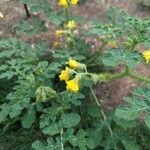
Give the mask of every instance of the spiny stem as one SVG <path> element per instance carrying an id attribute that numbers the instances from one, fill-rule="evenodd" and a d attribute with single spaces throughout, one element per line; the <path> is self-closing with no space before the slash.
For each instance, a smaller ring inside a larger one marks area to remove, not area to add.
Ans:
<path id="1" fill-rule="evenodd" d="M 147 77 L 139 75 L 138 74 L 134 72 L 135 73 L 129 72 L 128 76 L 137 80 L 142 81 L 140 82 L 150 83 L 150 79 Z"/>
<path id="2" fill-rule="evenodd" d="M 119 73 L 111 74 L 110 75 L 110 80 L 113 80 L 122 78 L 128 76 L 129 72 L 129 68 L 127 66 L 126 69 L 123 71 Z"/>
<path id="3" fill-rule="evenodd" d="M 94 98 L 96 103 L 100 108 L 104 121 L 107 121 L 107 118 L 104 112 L 101 107 L 101 105 L 93 89 L 90 87 L 90 90 Z M 109 124 L 108 123 L 108 127 L 111 137 L 113 134 L 113 132 Z"/>
<path id="4" fill-rule="evenodd" d="M 90 90 L 94 99 L 95 99 L 96 104 L 100 107 L 100 110 L 104 119 L 105 122 L 107 119 L 107 118 L 102 108 L 101 109 L 101 105 L 93 89 L 92 88 L 91 86 L 90 89 Z M 113 134 L 113 132 L 109 124 L 108 123 L 108 127 L 111 137 Z M 86 66 L 85 67 L 85 72 L 88 73 Z"/>
<path id="5" fill-rule="evenodd" d="M 132 70 L 130 70 L 126 65 L 126 69 L 124 71 L 117 73 L 111 74 L 113 73 L 103 73 L 97 74 L 89 73 L 87 70 L 86 65 L 85 67 L 85 73 L 81 73 L 82 76 L 87 75 L 92 78 L 93 81 L 95 81 L 95 83 L 101 82 L 105 82 L 112 81 L 118 79 L 120 79 L 124 77 L 130 77 L 137 80 L 145 83 L 149 83 L 150 85 L 150 80 L 149 78 L 138 74 Z"/>
<path id="6" fill-rule="evenodd" d="M 110 81 L 118 79 L 125 77 L 130 77 L 139 81 L 147 83 L 150 83 L 150 79 L 149 78 L 138 74 L 132 70 L 129 70 L 129 69 L 127 66 L 126 69 L 123 71 L 119 73 L 110 74 L 110 73 L 103 74 L 101 73 L 102 74 L 97 74 L 97 79 L 98 81 L 96 82 L 101 81 L 105 81 L 103 82 Z"/>

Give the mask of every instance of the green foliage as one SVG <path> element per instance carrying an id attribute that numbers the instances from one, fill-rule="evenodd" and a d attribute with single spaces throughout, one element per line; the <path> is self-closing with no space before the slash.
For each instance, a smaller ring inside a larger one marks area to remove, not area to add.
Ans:
<path id="1" fill-rule="evenodd" d="M 29 107 L 27 111 L 23 116 L 22 118 L 22 122 L 21 122 L 23 127 L 26 128 L 30 128 L 35 121 L 36 117 L 36 113 L 34 107 L 32 106 L 30 107 Z"/>
<path id="2" fill-rule="evenodd" d="M 31 46 L 26 43 L 23 42 L 16 39 L 12 39 L 8 40 L 1 40 L 0 43 L 0 59 L 1 57 L 0 66 L 0 70 L 1 72 L 0 77 L 1 79 L 5 78 L 10 79 L 14 77 L 15 76 L 22 76 L 22 73 L 26 73 L 27 72 L 34 67 L 35 67 L 34 64 L 38 59 L 35 53 L 31 47 Z"/>
<path id="3" fill-rule="evenodd" d="M 145 120 L 143 120 L 149 129 L 150 125 L 149 127 L 150 119 L 150 107 L 149 103 L 150 89 L 149 87 L 144 87 L 146 88 L 135 88 L 132 93 L 133 95 L 134 96 L 125 98 L 126 101 L 128 105 L 125 107 L 117 108 L 116 113 L 115 115 L 120 118 L 123 118 L 125 120 L 130 121 L 138 119 L 140 119 L 140 115 L 144 117 L 143 119 Z"/>
<path id="4" fill-rule="evenodd" d="M 149 43 L 149 27 L 150 23 L 148 19 L 139 19 L 132 17 L 122 10 L 113 8 L 107 12 L 107 18 L 105 22 L 90 22 L 87 28 L 81 32 L 81 36 L 73 29 L 67 30 L 64 25 L 68 20 L 75 18 L 80 19 L 68 14 L 67 9 L 55 9 L 56 2 L 45 0 L 21 0 L 22 3 L 28 4 L 29 8 L 32 13 L 44 13 L 46 17 L 51 22 L 68 32 L 65 36 L 67 37 L 64 42 L 64 46 L 57 49 L 49 47 L 49 43 L 44 42 L 34 43 L 28 43 L 16 38 L 10 39 L 0 39 L 0 89 L 0 146 L 2 150 L 31 150 L 95 150 L 99 149 L 106 150 L 131 150 L 150 149 L 150 143 L 149 139 L 150 135 L 150 105 L 149 101 L 150 94 L 149 79 L 138 74 L 134 74 L 135 68 L 138 64 L 145 61 L 137 49 L 138 44 L 142 44 Z M 107 82 L 114 79 L 118 79 L 127 76 L 149 83 L 143 87 L 136 88 L 131 92 L 131 96 L 124 98 L 125 103 L 115 109 L 104 111 L 102 105 L 100 98 L 95 94 L 92 88 L 93 83 L 102 82 Z M 22 21 L 15 26 L 16 34 L 28 34 L 29 36 L 36 35 L 45 30 L 44 22 L 35 17 L 32 17 L 28 20 Z M 66 66 L 70 67 L 69 74 L 72 80 L 75 76 L 79 81 L 79 92 L 76 93 L 66 90 L 66 81 L 60 81 L 59 76 L 61 72 Z M 90 44 L 85 42 L 87 37 L 96 38 L 102 44 L 96 48 L 97 52 L 92 54 Z M 75 59 L 80 68 L 74 69 L 67 63 L 71 57 Z M 120 65 L 127 69 L 123 72 L 115 72 L 113 69 Z M 111 41 L 115 41 L 115 47 L 108 46 Z M 124 41 L 120 41 L 123 37 Z"/>
<path id="5" fill-rule="evenodd" d="M 66 128 L 70 128 L 75 126 L 79 124 L 77 123 L 79 123 L 81 119 L 79 114 L 75 113 L 72 113 L 68 114 L 63 114 L 61 118 L 61 122 L 63 127 Z"/>
<path id="6" fill-rule="evenodd" d="M 116 49 L 111 49 L 113 50 L 109 50 L 104 57 L 103 60 L 104 65 L 115 67 L 118 65 L 125 65 L 129 67 L 130 68 L 135 68 L 137 64 L 141 62 L 142 58 L 140 57 L 142 56 L 137 53 L 134 53 L 126 50 Z"/>
<path id="7" fill-rule="evenodd" d="M 16 24 L 15 24 L 13 28 L 16 34 L 20 34 L 24 33 L 28 35 L 35 35 L 40 33 L 41 32 L 46 32 L 47 30 L 46 25 L 45 27 L 45 22 L 44 20 L 40 20 L 40 18 L 36 17 L 32 17 L 32 19 L 30 20 L 24 20 Z"/>

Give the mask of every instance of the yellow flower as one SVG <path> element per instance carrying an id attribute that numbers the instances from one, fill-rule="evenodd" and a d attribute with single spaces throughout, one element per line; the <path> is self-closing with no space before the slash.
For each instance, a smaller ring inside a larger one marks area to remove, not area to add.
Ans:
<path id="1" fill-rule="evenodd" d="M 146 62 L 146 63 L 150 63 L 150 50 L 146 50 L 142 53 L 144 58 L 145 58 Z"/>
<path id="2" fill-rule="evenodd" d="M 67 64 L 69 64 L 70 67 L 74 69 L 78 69 L 81 64 L 79 63 L 75 60 L 70 58 Z"/>
<path id="3" fill-rule="evenodd" d="M 78 92 L 79 88 L 78 81 L 75 77 L 74 79 L 67 81 L 66 82 L 67 85 L 66 88 L 68 90 L 75 92 L 75 93 Z"/>
<path id="4" fill-rule="evenodd" d="M 58 4 L 63 7 L 68 7 L 68 3 L 67 0 L 60 0 Z"/>
<path id="5" fill-rule="evenodd" d="M 70 70 L 67 66 L 66 69 L 61 71 L 61 74 L 59 75 L 60 81 L 63 80 L 67 81 L 69 79 L 70 75 Z"/>
<path id="6" fill-rule="evenodd" d="M 68 22 L 66 26 L 67 28 L 71 29 L 76 28 L 77 25 L 75 21 L 73 20 L 72 20 Z"/>
<path id="7" fill-rule="evenodd" d="M 79 0 L 71 0 L 71 5 L 77 5 L 78 1 Z"/>
<path id="8" fill-rule="evenodd" d="M 56 30 L 55 32 L 55 36 L 58 36 L 56 37 L 61 36 L 66 32 L 64 30 Z"/>

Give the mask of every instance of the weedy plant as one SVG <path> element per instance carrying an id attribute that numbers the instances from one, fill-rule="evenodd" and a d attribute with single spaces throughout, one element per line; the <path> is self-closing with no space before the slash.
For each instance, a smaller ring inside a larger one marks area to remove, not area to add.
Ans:
<path id="1" fill-rule="evenodd" d="M 55 33 L 56 38 L 53 42 L 53 48 L 49 49 L 48 45 L 44 43 L 34 43 L 34 46 L 24 42 L 16 38 L 10 39 L 0 39 L 0 85 L 1 89 L 0 94 L 0 148 L 6 150 L 14 149 L 15 150 L 92 150 L 138 150 L 142 149 L 146 150 L 150 149 L 150 78 L 142 75 L 136 72 L 136 66 L 141 63 L 146 64 L 149 68 L 150 60 L 149 40 L 150 23 L 149 19 L 140 19 L 132 17 L 124 11 L 119 9 L 113 8 L 107 12 L 105 22 L 96 21 L 86 22 L 86 26 L 78 28 L 80 21 L 70 14 L 71 8 L 77 6 L 78 0 L 61 0 L 57 3 L 45 0 L 40 1 L 20 0 L 29 6 L 31 11 L 41 12 L 42 11 L 51 18 L 52 23 L 57 25 Z M 131 96 L 124 98 L 125 104 L 107 111 L 103 110 L 102 97 L 98 97 L 95 93 L 94 87 L 96 84 L 108 82 L 119 79 L 124 77 L 129 77 L 141 82 L 145 83 L 143 87 L 138 87 L 133 90 Z M 97 43 L 95 52 L 90 51 L 91 45 L 85 41 L 88 37 L 95 38 Z M 147 49 L 142 52 L 138 52 L 138 46 L 142 44 Z M 119 72 L 114 69 L 119 66 L 122 68 Z M 18 29 L 26 32 L 23 25 Z M 56 5 L 59 6 L 58 10 L 54 10 Z M 41 32 L 41 28 L 36 26 Z M 26 27 L 27 30 L 29 24 Z"/>

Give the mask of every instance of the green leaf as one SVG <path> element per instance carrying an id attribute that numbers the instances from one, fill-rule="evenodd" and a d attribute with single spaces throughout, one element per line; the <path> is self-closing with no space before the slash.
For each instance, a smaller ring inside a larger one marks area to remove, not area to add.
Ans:
<path id="1" fill-rule="evenodd" d="M 50 127 L 48 126 L 52 123 L 50 122 L 54 122 L 56 119 L 57 114 L 61 113 L 63 108 L 59 106 L 56 105 L 45 109 L 44 109 L 43 113 L 40 118 L 40 127 L 41 129 L 45 127 Z"/>
<path id="2" fill-rule="evenodd" d="M 111 150 L 116 148 L 117 146 L 118 141 L 119 143 L 119 138 L 115 135 L 111 136 L 109 136 L 106 138 L 107 139 L 103 141 L 102 144 L 103 145 L 105 150 Z"/>
<path id="3" fill-rule="evenodd" d="M 22 126 L 25 128 L 30 128 L 35 121 L 36 117 L 36 113 L 34 107 L 32 106 L 30 107 L 29 107 L 28 111 L 25 113 L 21 120 Z"/>
<path id="4" fill-rule="evenodd" d="M 142 99 L 143 102 L 143 98 L 145 100 L 150 100 L 150 86 L 147 87 L 137 87 L 133 89 L 132 93 L 134 96 L 135 97 L 139 98 L 137 99 Z"/>
<path id="5" fill-rule="evenodd" d="M 5 112 L 1 111 L 0 112 L 0 125 L 3 121 L 4 123 L 5 118 L 6 120 L 7 114 Z"/>
<path id="6" fill-rule="evenodd" d="M 3 57 L 9 58 L 16 52 L 13 50 L 6 51 L 8 50 L 0 52 L 0 58 L 5 58 Z"/>
<path id="7" fill-rule="evenodd" d="M 87 138 L 86 146 L 90 149 L 95 149 L 101 144 L 103 136 L 102 132 L 97 132 L 97 129 L 91 129 L 87 130 L 88 137 Z"/>
<path id="8" fill-rule="evenodd" d="M 87 110 L 88 114 L 92 117 L 100 117 L 101 116 L 101 112 L 99 107 L 96 105 L 92 105 L 88 106 Z"/>
<path id="9" fill-rule="evenodd" d="M 84 95 L 80 93 L 72 93 L 68 91 L 64 91 L 62 92 L 58 95 L 57 96 L 57 101 L 62 105 L 64 105 L 69 106 L 67 105 L 72 104 L 76 106 L 77 106 L 81 105 L 81 101 L 84 97 Z"/>
<path id="10" fill-rule="evenodd" d="M 128 121 L 135 120 L 138 116 L 141 110 L 141 109 L 136 108 L 138 109 L 131 109 L 127 107 L 120 107 L 122 108 L 117 108 L 115 115 L 119 118 L 122 118 Z"/>
<path id="11" fill-rule="evenodd" d="M 41 141 L 37 140 L 36 141 L 32 143 L 32 148 L 36 150 L 61 150 L 61 145 L 60 141 L 57 141 L 57 142 L 52 138 L 51 137 L 46 140 L 48 141 L 43 142 L 45 141 Z"/>
<path id="12" fill-rule="evenodd" d="M 74 146 L 79 147 L 80 150 L 87 150 L 86 146 L 87 140 L 86 138 L 87 134 L 83 129 L 80 129 L 74 138 L 70 139 L 69 140 L 70 143 Z"/>
<path id="13" fill-rule="evenodd" d="M 144 119 L 144 121 L 147 127 L 150 129 L 150 114 L 146 115 L 146 117 Z"/>
<path id="14" fill-rule="evenodd" d="M 50 123 L 52 124 L 49 124 L 49 126 L 42 129 L 43 133 L 46 134 L 53 136 L 59 133 L 60 131 L 58 124 L 54 123 Z"/>
<path id="15" fill-rule="evenodd" d="M 47 31 L 47 29 L 45 25 L 45 21 L 41 20 L 40 18 L 36 16 L 35 18 L 35 16 L 30 20 L 31 19 L 27 20 L 22 20 L 18 23 L 13 26 L 14 29 L 17 34 L 26 33 L 24 34 L 32 35 L 39 34 L 39 33 Z M 41 8 L 33 7 L 34 11 L 33 9 L 34 12 L 36 8 L 36 10 L 37 11 L 38 11 L 37 9 L 39 9 Z"/>
<path id="16" fill-rule="evenodd" d="M 52 11 L 50 16 L 49 17 L 52 23 L 56 24 L 54 25 L 59 25 L 66 20 L 66 18 L 64 14 L 64 13 L 61 12 L 59 13 L 55 11 Z"/>
<path id="17" fill-rule="evenodd" d="M 123 64 L 121 65 L 126 65 L 131 68 L 133 68 L 138 64 L 143 61 L 140 60 L 142 60 L 141 55 L 136 52 L 132 52 L 127 50 L 117 49 L 112 49 L 108 51 L 107 51 L 104 56 L 103 59 L 103 61 L 104 65 L 109 66 L 116 67 L 118 65 Z"/>
<path id="18" fill-rule="evenodd" d="M 46 150 L 46 146 L 40 141 L 38 140 L 32 143 L 32 148 L 35 150 Z"/>
<path id="19" fill-rule="evenodd" d="M 22 110 L 27 107 L 29 106 L 30 99 L 28 98 L 24 99 L 21 100 L 23 101 L 19 101 L 15 102 L 15 101 L 11 103 L 8 104 L 9 110 L 9 111 L 10 118 L 13 118 L 21 114 Z"/>
<path id="20" fill-rule="evenodd" d="M 29 107 L 30 99 L 34 96 L 35 90 L 35 77 L 31 74 L 32 75 L 27 75 L 25 79 L 22 79 L 18 81 L 18 83 L 13 89 L 7 96 L 7 98 L 9 101 L 8 106 L 7 104 L 8 108 L 10 117 L 13 118 L 21 114 L 21 113 L 24 108 L 28 108 Z"/>
<path id="21" fill-rule="evenodd" d="M 62 123 L 63 128 L 70 128 L 75 126 L 78 125 L 81 120 L 81 118 L 79 114 L 75 113 L 70 113 L 66 114 L 63 114 L 61 118 L 61 122 L 59 123 Z"/>
<path id="22" fill-rule="evenodd" d="M 125 129 L 131 128 L 129 129 L 136 127 L 137 125 L 137 121 L 135 120 L 128 121 L 124 119 L 120 118 L 115 118 L 114 120 L 116 123 L 118 125 Z"/>
<path id="23" fill-rule="evenodd" d="M 147 101 L 140 100 L 133 96 L 132 97 L 128 97 L 124 98 L 125 100 L 129 105 L 129 106 L 120 107 L 116 109 L 116 113 L 115 114 L 118 118 L 122 118 L 126 120 L 127 121 L 131 121 L 137 119 L 139 114 L 145 112 L 148 108 L 149 110 L 149 107 L 146 102 Z"/>
<path id="24" fill-rule="evenodd" d="M 139 146 L 134 142 L 130 140 L 131 141 L 123 140 L 122 141 L 122 142 L 126 150 L 139 150 Z"/>

